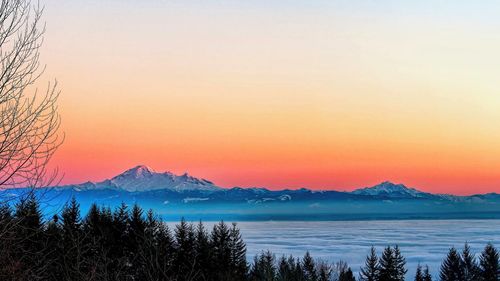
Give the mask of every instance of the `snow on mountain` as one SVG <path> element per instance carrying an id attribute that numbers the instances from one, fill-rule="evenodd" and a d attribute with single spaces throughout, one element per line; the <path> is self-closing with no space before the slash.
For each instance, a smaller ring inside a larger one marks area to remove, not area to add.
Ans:
<path id="1" fill-rule="evenodd" d="M 391 198 L 427 198 L 433 196 L 432 194 L 428 193 L 422 192 L 413 188 L 409 188 L 402 184 L 396 184 L 386 181 L 372 187 L 368 187 L 359 189 L 353 191 L 352 194 L 374 196 L 381 196 Z"/>
<path id="2" fill-rule="evenodd" d="M 139 165 L 124 172 L 110 179 L 95 183 L 91 182 L 87 182 L 82 184 L 67 186 L 77 190 L 88 190 L 107 189 L 122 190 L 132 192 L 139 192 L 166 189 L 179 192 L 196 190 L 209 191 L 216 191 L 221 189 L 208 180 L 195 178 L 186 173 L 179 176 L 169 172 L 157 172 L 147 166 Z"/>

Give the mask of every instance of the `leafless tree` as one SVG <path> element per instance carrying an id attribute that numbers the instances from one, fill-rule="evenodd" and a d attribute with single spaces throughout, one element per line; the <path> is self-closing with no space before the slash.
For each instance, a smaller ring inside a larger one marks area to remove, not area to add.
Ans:
<path id="1" fill-rule="evenodd" d="M 36 187 L 47 186 L 57 179 L 57 168 L 49 171 L 46 165 L 62 142 L 64 137 L 58 134 L 61 119 L 58 110 L 57 103 L 59 92 L 57 85 L 57 81 L 49 82 L 45 90 L 39 91 L 35 84 L 46 67 L 40 63 L 40 49 L 42 45 L 46 25 L 40 21 L 44 9 L 37 3 L 31 3 L 31 0 L 0 0 L 0 146 L 0 188 L 13 187 Z"/>

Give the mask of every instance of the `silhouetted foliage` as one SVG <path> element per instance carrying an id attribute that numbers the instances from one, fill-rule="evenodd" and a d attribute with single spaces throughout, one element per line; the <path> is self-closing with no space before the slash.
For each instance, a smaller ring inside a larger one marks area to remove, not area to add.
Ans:
<path id="1" fill-rule="evenodd" d="M 341 272 L 339 276 L 339 281 L 356 281 L 352 271 L 351 268 L 347 268 L 346 270 Z"/>
<path id="2" fill-rule="evenodd" d="M 451 248 L 448 253 L 447 257 L 443 262 L 441 266 L 440 275 L 440 279 L 443 281 L 464 281 L 464 268 L 463 263 L 459 254 L 455 248 Z"/>
<path id="3" fill-rule="evenodd" d="M 420 264 L 418 264 L 416 271 L 416 272 L 414 280 L 417 281 L 423 281 L 424 279 L 423 280 L 423 275 L 422 268 Z"/>
<path id="4" fill-rule="evenodd" d="M 432 281 L 432 277 L 429 271 L 429 268 L 426 264 L 426 266 L 423 273 L 423 280 L 426 281 Z"/>
<path id="5" fill-rule="evenodd" d="M 481 254 L 480 259 L 480 271 L 481 281 L 497 281 L 500 279 L 499 256 L 498 251 L 494 248 L 492 244 L 489 243 L 485 248 Z"/>
<path id="6" fill-rule="evenodd" d="M 308 281 L 317 281 L 318 277 L 317 276 L 316 269 L 316 265 L 312 257 L 311 257 L 309 252 L 307 251 L 303 259 L 303 267 L 305 274 L 305 279 Z"/>
<path id="7" fill-rule="evenodd" d="M 256 255 L 252 264 L 248 264 L 246 258 L 246 246 L 236 224 L 228 225 L 222 221 L 214 225 L 212 231 L 208 232 L 202 222 L 194 225 L 182 219 L 172 230 L 151 211 L 144 212 L 137 204 L 130 208 L 123 204 L 113 211 L 108 207 L 91 206 L 87 214 L 82 219 L 78 202 L 73 198 L 60 213 L 45 221 L 41 214 L 37 199 L 32 194 L 22 198 L 14 205 L 0 205 L 0 280 L 119 280 L 218 281 L 351 281 L 356 280 L 350 267 L 343 261 L 332 264 L 314 259 L 308 251 L 303 258 L 283 257 L 278 259 L 269 251 Z M 461 255 L 452 247 L 441 267 L 441 280 L 457 280 L 498 281 L 498 252 L 491 244 L 487 245 L 481 255 L 478 264 L 467 243 Z M 387 246 L 379 259 L 373 246 L 360 273 L 360 281 L 405 281 L 405 259 L 397 246 L 393 247 Z M 432 281 L 428 267 L 418 266 L 414 281 Z"/>
<path id="8" fill-rule="evenodd" d="M 363 281 L 376 281 L 378 277 L 379 273 L 379 268 L 378 259 L 375 248 L 372 246 L 370 250 L 370 255 L 367 256 L 365 262 L 365 266 L 360 269 L 360 275 L 359 279 Z"/>
<path id="9" fill-rule="evenodd" d="M 463 271 L 464 277 L 464 281 L 472 281 L 479 280 L 480 278 L 478 265 L 476 261 L 475 255 L 471 252 L 470 246 L 466 243 L 462 252 L 462 257 L 461 255 L 462 261 Z"/>

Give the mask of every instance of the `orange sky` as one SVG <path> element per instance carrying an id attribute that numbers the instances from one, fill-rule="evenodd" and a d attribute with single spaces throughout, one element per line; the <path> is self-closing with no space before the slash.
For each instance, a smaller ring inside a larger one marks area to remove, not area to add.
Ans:
<path id="1" fill-rule="evenodd" d="M 65 173 L 64 184 L 108 178 L 134 165 L 145 164 L 158 170 L 185 171 L 224 186 L 303 187 L 346 190 L 387 180 L 404 183 L 427 191 L 463 194 L 500 191 L 500 98 L 498 84 L 500 73 L 500 20 L 495 13 L 500 7 L 495 1 L 478 4 L 470 1 L 420 1 L 416 4 L 393 1 L 361 1 L 355 4 L 350 1 L 184 1 L 67 1 L 45 0 L 47 30 L 42 58 L 48 67 L 43 79 L 58 78 L 61 90 L 60 107 L 66 140 L 52 161 Z"/>

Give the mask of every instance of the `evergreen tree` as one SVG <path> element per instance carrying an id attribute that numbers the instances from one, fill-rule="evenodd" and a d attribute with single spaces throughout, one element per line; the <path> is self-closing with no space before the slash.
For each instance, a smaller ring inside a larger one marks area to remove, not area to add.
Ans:
<path id="1" fill-rule="evenodd" d="M 130 252 L 128 257 L 130 264 L 129 269 L 132 275 L 137 277 L 141 280 L 143 280 L 147 265 L 145 260 L 145 256 L 147 251 L 145 248 L 146 222 L 144 218 L 144 211 L 135 203 L 131 211 L 129 219 L 129 236 L 128 243 Z"/>
<path id="2" fill-rule="evenodd" d="M 432 281 L 432 279 L 431 275 L 429 271 L 429 268 L 426 264 L 426 266 L 423 273 L 423 281 Z"/>
<path id="3" fill-rule="evenodd" d="M 230 258 L 231 262 L 230 263 L 231 276 L 232 280 L 245 280 L 248 269 L 246 258 L 246 245 L 243 240 L 239 230 L 236 226 L 236 223 L 233 223 L 230 232 L 229 236 Z"/>
<path id="4" fill-rule="evenodd" d="M 481 281 L 498 281 L 500 278 L 499 270 L 500 272 L 499 263 L 499 253 L 490 242 L 487 245 L 481 254 L 480 259 Z"/>
<path id="5" fill-rule="evenodd" d="M 173 274 L 172 270 L 174 258 L 175 258 L 175 253 L 174 240 L 170 231 L 167 225 L 160 221 L 158 225 L 158 229 L 156 233 L 156 237 L 158 253 L 158 262 L 161 274 L 164 278 L 162 279 L 169 279 Z"/>
<path id="6" fill-rule="evenodd" d="M 213 270 L 216 274 L 218 280 L 230 280 L 231 276 L 230 272 L 227 267 L 231 264 L 231 251 L 230 240 L 231 240 L 229 227 L 222 221 L 215 225 L 214 226 L 211 235 L 212 250 L 213 258 L 213 264 L 214 268 Z"/>
<path id="7" fill-rule="evenodd" d="M 372 246 L 370 250 L 370 253 L 366 258 L 364 267 L 360 269 L 360 275 L 359 279 L 363 281 L 376 281 L 379 273 L 378 257 L 377 257 L 375 248 Z"/>
<path id="8" fill-rule="evenodd" d="M 19 272 L 21 279 L 28 280 L 36 279 L 47 275 L 47 274 L 43 259 L 44 252 L 43 223 L 41 213 L 37 199 L 33 193 L 29 193 L 28 195 L 20 200 L 16 206 L 14 217 L 14 236 L 15 240 L 10 243 L 15 243 L 14 254 L 14 261 L 20 265 Z"/>
<path id="9" fill-rule="evenodd" d="M 70 203 L 63 208 L 61 217 L 62 223 L 62 233 L 63 255 L 62 260 L 64 271 L 64 280 L 80 280 L 84 279 L 84 257 L 86 250 L 84 248 L 83 233 L 81 225 L 81 221 L 79 205 L 73 196 Z"/>
<path id="10" fill-rule="evenodd" d="M 356 281 L 352 271 L 351 268 L 347 268 L 345 271 L 341 271 L 341 274 L 340 272 L 338 281 Z"/>
<path id="11" fill-rule="evenodd" d="M 298 257 L 296 260 L 294 273 L 293 275 L 295 279 L 296 280 L 305 281 L 306 279 L 305 272 L 301 263 Z"/>
<path id="12" fill-rule="evenodd" d="M 63 247 L 61 242 L 62 238 L 62 231 L 60 225 L 58 216 L 54 215 L 52 220 L 48 223 L 47 228 L 45 232 L 45 243 L 44 247 L 45 253 L 45 261 L 47 265 L 47 276 L 49 280 L 63 280 L 63 276 L 62 274 L 63 270 L 61 258 L 63 254 Z"/>
<path id="13" fill-rule="evenodd" d="M 176 251 L 176 255 L 174 261 L 174 267 L 177 273 L 182 273 L 182 275 L 178 276 L 179 280 L 191 280 L 199 273 L 194 271 L 195 267 L 196 256 L 195 247 L 195 235 L 194 230 L 192 224 L 187 223 L 183 217 L 180 224 L 176 225 L 175 231 Z M 227 263 L 224 265 L 227 266 Z"/>
<path id="14" fill-rule="evenodd" d="M 404 281 L 407 270 L 405 267 L 406 263 L 405 259 L 400 251 L 399 247 L 396 245 L 394 248 L 394 252 L 395 272 L 395 280 L 399 280 Z"/>
<path id="15" fill-rule="evenodd" d="M 114 261 L 116 268 L 122 268 L 126 267 L 127 262 L 125 256 L 128 260 L 129 251 L 130 252 L 128 240 L 129 234 L 129 220 L 130 222 L 128 206 L 122 202 L 121 204 L 115 211 L 112 216 L 111 239 L 109 246 L 110 246 L 110 254 Z"/>
<path id="16" fill-rule="evenodd" d="M 156 237 L 156 232 L 158 228 L 158 221 L 151 208 L 146 214 L 144 235 L 142 243 L 139 254 L 140 263 L 143 267 L 141 274 L 145 280 L 160 280 L 162 276 L 162 266 L 158 262 L 159 258 L 158 253 Z"/>
<path id="17" fill-rule="evenodd" d="M 420 264 L 419 263 L 416 270 L 415 279 L 413 280 L 418 281 L 424 281 L 424 273 L 422 272 L 422 268 Z"/>
<path id="18" fill-rule="evenodd" d="M 259 255 L 254 258 L 254 263 L 252 268 L 250 272 L 250 281 L 272 281 L 276 280 L 275 256 L 267 250 L 267 252 L 263 252 Z"/>
<path id="19" fill-rule="evenodd" d="M 84 243 L 86 246 L 86 260 L 85 265 L 93 269 L 90 270 L 96 271 L 98 266 L 102 264 L 103 261 L 99 260 L 99 255 L 101 251 L 101 245 L 102 241 L 100 228 L 101 226 L 101 212 L 99 208 L 96 204 L 92 204 L 90 208 L 88 213 L 85 218 L 82 225 L 85 235 L 83 235 Z"/>
<path id="20" fill-rule="evenodd" d="M 331 280 L 332 270 L 331 266 L 325 262 L 321 262 L 317 264 L 318 274 L 318 280 L 321 281 L 329 281 Z"/>
<path id="21" fill-rule="evenodd" d="M 305 277 L 307 281 L 317 281 L 318 277 L 317 276 L 315 263 L 313 259 L 310 255 L 309 251 L 307 251 L 304 257 L 302 262 L 303 266 L 303 269 L 305 273 Z"/>
<path id="22" fill-rule="evenodd" d="M 200 221 L 197 226 L 196 231 L 196 240 L 195 244 L 197 265 L 200 269 L 200 279 L 204 280 L 208 280 L 211 273 L 213 267 L 211 261 L 211 246 L 209 236 L 202 222 Z"/>
<path id="23" fill-rule="evenodd" d="M 462 261 L 464 276 L 464 281 L 475 281 L 479 279 L 479 269 L 476 261 L 475 256 L 471 251 L 470 246 L 466 243 L 463 250 L 462 255 Z"/>
<path id="24" fill-rule="evenodd" d="M 382 281 L 400 281 L 395 277 L 397 276 L 396 269 L 396 262 L 394 258 L 394 250 L 389 246 L 387 246 L 384 250 L 379 260 L 379 272 L 377 280 Z"/>
<path id="25" fill-rule="evenodd" d="M 71 198 L 70 204 L 65 206 L 62 212 L 63 231 L 65 235 L 74 235 L 79 234 L 81 230 L 80 206 L 74 197 Z"/>
<path id="26" fill-rule="evenodd" d="M 132 244 L 133 249 L 137 249 L 145 238 L 146 224 L 143 214 L 143 210 L 135 203 L 130 214 L 129 223 L 129 234 L 131 238 L 133 245 Z"/>
<path id="27" fill-rule="evenodd" d="M 441 281 L 464 281 L 464 270 L 463 263 L 459 254 L 455 248 L 451 248 L 448 253 L 446 258 L 441 265 L 440 276 Z"/>
<path id="28" fill-rule="evenodd" d="M 277 281 L 285 281 L 292 280 L 292 267 L 293 265 L 294 267 L 296 261 L 292 260 L 292 266 L 289 263 L 286 257 L 283 255 L 280 259 L 278 263 Z"/>

